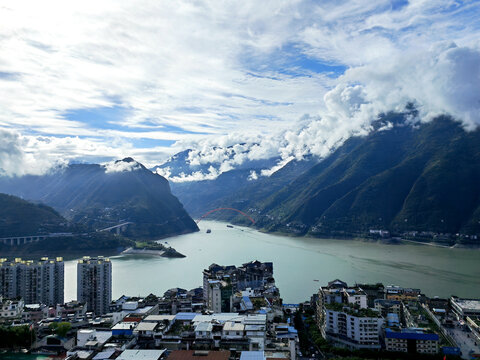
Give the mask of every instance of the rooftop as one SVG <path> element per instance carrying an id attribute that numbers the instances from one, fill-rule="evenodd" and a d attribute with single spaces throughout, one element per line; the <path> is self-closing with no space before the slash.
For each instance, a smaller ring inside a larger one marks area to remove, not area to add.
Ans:
<path id="1" fill-rule="evenodd" d="M 356 309 L 342 303 L 334 303 L 330 304 L 326 304 L 324 305 L 326 309 L 338 312 L 342 312 L 356 317 L 365 317 L 376 318 L 381 317 L 379 313 L 379 312 L 369 308 L 364 308 Z"/>
<path id="2" fill-rule="evenodd" d="M 244 324 L 235 322 L 227 321 L 229 322 L 226 322 L 223 328 L 224 331 L 243 331 L 245 327 Z"/>
<path id="3" fill-rule="evenodd" d="M 239 314 L 237 313 L 217 313 L 209 315 L 206 315 L 195 313 L 194 312 L 195 316 L 192 321 L 195 323 L 204 322 L 219 321 L 217 322 L 222 323 L 235 319 L 240 319 L 244 317 L 245 316 L 239 316 Z"/>
<path id="4" fill-rule="evenodd" d="M 480 311 L 480 300 L 478 299 L 468 299 L 452 298 L 452 300 L 456 303 L 463 309 L 471 310 Z"/>
<path id="5" fill-rule="evenodd" d="M 436 335 L 438 334 L 425 332 L 425 329 L 411 328 L 407 328 L 400 331 L 394 331 L 388 328 L 385 331 L 385 337 L 395 339 L 402 339 L 425 340 L 429 340 L 438 341 L 440 336 Z"/>
<path id="6" fill-rule="evenodd" d="M 154 331 L 158 324 L 154 322 L 142 322 L 138 324 L 136 328 L 137 331 Z"/>
<path id="7" fill-rule="evenodd" d="M 117 358 L 117 360 L 159 360 L 165 351 L 166 350 L 145 350 L 131 349 L 129 350 L 124 350 Z"/>
<path id="8" fill-rule="evenodd" d="M 175 320 L 184 321 L 192 321 L 197 315 L 198 317 L 198 313 L 188 312 L 180 312 L 175 315 Z"/>
<path id="9" fill-rule="evenodd" d="M 211 322 L 201 322 L 197 324 L 195 328 L 195 331 L 212 331 L 213 326 Z"/>
<path id="10" fill-rule="evenodd" d="M 98 353 L 94 356 L 93 360 L 101 360 L 110 359 L 111 356 L 115 353 L 115 349 L 108 349 L 106 350 Z"/>
<path id="11" fill-rule="evenodd" d="M 265 355 L 263 351 L 242 351 L 241 353 L 240 360 L 263 360 L 265 359 Z"/>
<path id="12" fill-rule="evenodd" d="M 205 351 L 183 350 L 176 350 L 172 351 L 168 357 L 168 360 L 228 360 L 230 356 L 230 351 Z"/>
<path id="13" fill-rule="evenodd" d="M 136 325 L 136 323 L 130 322 L 121 322 L 112 327 L 112 330 L 123 330 L 134 329 Z"/>
<path id="14" fill-rule="evenodd" d="M 176 315 L 148 315 L 144 320 L 144 321 L 151 322 L 161 322 L 166 320 L 171 322 L 172 321 L 175 319 Z"/>

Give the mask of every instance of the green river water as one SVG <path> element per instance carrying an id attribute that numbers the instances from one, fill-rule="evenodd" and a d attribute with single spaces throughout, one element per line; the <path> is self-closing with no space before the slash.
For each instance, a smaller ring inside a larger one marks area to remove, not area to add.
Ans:
<path id="1" fill-rule="evenodd" d="M 188 257 L 172 259 L 152 256 L 134 255 L 112 257 L 113 275 L 113 299 L 125 294 L 133 296 L 153 294 L 160 295 L 169 288 L 178 287 L 189 289 L 202 285 L 202 270 L 214 262 L 223 265 L 240 265 L 251 260 L 270 261 L 274 262 L 274 276 L 284 302 L 294 303 L 306 300 L 323 285 L 329 281 L 338 278 L 350 284 L 380 282 L 408 287 L 420 288 L 426 295 L 446 297 L 453 294 L 463 297 L 480 297 L 480 250 L 454 249 L 412 244 L 393 245 L 351 240 L 337 240 L 287 237 L 262 233 L 252 229 L 239 227 L 229 228 L 223 222 L 203 221 L 198 224 L 202 231 L 196 233 L 169 238 L 163 240 Z M 65 301 L 76 299 L 76 261 L 67 261 L 65 265 Z M 205 233 L 207 228 L 213 231 L 209 234 Z"/>

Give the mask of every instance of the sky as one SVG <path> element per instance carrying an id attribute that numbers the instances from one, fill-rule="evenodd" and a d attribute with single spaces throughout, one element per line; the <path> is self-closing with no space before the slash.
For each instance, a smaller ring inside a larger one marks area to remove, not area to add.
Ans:
<path id="1" fill-rule="evenodd" d="M 265 1 L 180 0 L 172 1 L 41 1 L 2 0 L 0 6 L 0 173 L 8 175 L 40 174 L 57 165 L 75 162 L 106 162 L 130 156 L 150 167 L 161 163 L 176 152 L 189 148 L 194 149 L 190 157 L 192 163 L 218 162 L 218 169 L 230 169 L 243 161 L 279 156 L 283 162 L 310 154 L 325 156 L 349 137 L 368 133 L 371 123 L 381 112 L 402 110 L 408 102 L 416 104 L 421 121 L 428 121 L 440 114 L 448 114 L 462 122 L 467 130 L 475 130 L 480 120 L 480 1 L 437 0 Z M 221 149 L 240 144 L 249 151 L 227 164 Z"/>

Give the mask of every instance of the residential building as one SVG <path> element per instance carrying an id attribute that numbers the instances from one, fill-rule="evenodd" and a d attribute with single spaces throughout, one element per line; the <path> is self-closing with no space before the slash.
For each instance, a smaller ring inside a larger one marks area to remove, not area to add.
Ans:
<path id="1" fill-rule="evenodd" d="M 36 323 L 42 320 L 47 318 L 49 314 L 49 308 L 47 305 L 41 304 L 25 304 L 24 307 L 22 316 L 22 320 L 25 322 L 34 322 Z"/>
<path id="2" fill-rule="evenodd" d="M 424 329 L 414 328 L 408 328 L 397 331 L 387 328 L 385 331 L 385 345 L 387 351 L 403 352 L 412 354 L 416 353 L 427 354 L 434 354 L 438 353 L 438 347 L 439 337 L 437 334 L 428 332 Z"/>
<path id="3" fill-rule="evenodd" d="M 367 301 L 367 294 L 359 287 L 348 287 L 347 283 L 338 279 L 329 282 L 327 286 L 319 288 L 317 303 L 316 314 L 317 324 L 324 337 L 328 340 L 340 346 L 356 349 L 380 349 L 380 338 L 382 327 L 384 320 L 379 312 L 368 308 Z"/>
<path id="4" fill-rule="evenodd" d="M 230 312 L 232 307 L 232 299 L 233 291 L 231 283 L 225 281 L 219 280 L 208 280 L 207 295 L 206 305 L 207 309 L 212 311 L 215 313 Z"/>
<path id="5" fill-rule="evenodd" d="M 51 259 L 44 257 L 37 261 L 30 260 L 25 261 L 20 258 L 16 258 L 13 262 L 6 259 L 0 259 L 0 295 L 9 298 L 15 298 L 20 297 L 28 304 L 45 304 L 51 306 L 64 302 L 64 265 L 62 257 Z"/>
<path id="6" fill-rule="evenodd" d="M 367 295 L 362 289 L 357 287 L 358 288 L 347 288 L 343 289 L 343 293 L 342 294 L 344 298 L 348 304 L 357 305 L 359 308 L 364 309 L 368 307 L 367 304 Z"/>
<path id="7" fill-rule="evenodd" d="M 55 311 L 57 316 L 63 320 L 68 320 L 66 321 L 82 319 L 85 317 L 87 311 L 87 307 L 85 303 L 82 303 L 78 301 L 71 301 L 64 304 L 57 304 Z"/>
<path id="8" fill-rule="evenodd" d="M 348 287 L 347 283 L 337 279 L 328 283 L 327 287 L 321 287 L 318 293 L 316 311 L 317 324 L 320 328 L 325 320 L 323 319 L 324 313 L 324 306 L 327 304 L 350 304 L 358 307 L 364 309 L 368 307 L 367 302 L 367 294 L 359 287 Z"/>
<path id="9" fill-rule="evenodd" d="M 367 306 L 371 308 L 375 307 L 374 306 L 374 301 L 377 299 L 383 299 L 385 296 L 385 292 L 384 287 L 382 283 L 378 283 L 374 284 L 357 284 L 356 286 L 362 289 L 367 295 Z"/>
<path id="10" fill-rule="evenodd" d="M 398 286 L 393 285 L 389 285 L 385 287 L 385 298 L 391 300 L 407 301 L 418 300 L 421 295 L 421 289 L 405 288 Z"/>
<path id="11" fill-rule="evenodd" d="M 231 284 L 233 292 L 241 291 L 248 288 L 253 289 L 260 289 L 265 287 L 269 284 L 274 284 L 273 273 L 273 263 L 269 262 L 264 263 L 257 261 L 253 261 L 244 264 L 240 267 L 232 266 L 221 266 L 217 264 L 213 264 L 203 271 L 203 290 L 204 302 L 207 303 L 208 299 L 208 294 L 209 282 L 212 280 L 220 280 L 225 281 Z"/>
<path id="12" fill-rule="evenodd" d="M 379 313 L 371 309 L 356 309 L 348 305 L 340 304 L 327 304 L 324 308 L 324 313 L 325 320 L 321 329 L 322 333 L 326 339 L 339 345 L 354 349 L 381 349 L 380 339 L 382 327 L 384 320 Z"/>
<path id="13" fill-rule="evenodd" d="M 402 315 L 402 305 L 401 301 L 396 300 L 380 299 L 376 299 L 374 302 L 374 308 L 384 317 L 386 317 L 388 313 L 389 314 L 396 314 L 400 319 Z"/>
<path id="14" fill-rule="evenodd" d="M 18 300 L 4 299 L 0 296 L 0 320 L 12 320 L 21 319 L 24 307 L 24 303 L 22 299 Z"/>
<path id="15" fill-rule="evenodd" d="M 452 308 L 459 318 L 466 318 L 467 316 L 473 318 L 480 318 L 480 299 L 463 299 L 456 297 L 452 296 L 450 299 L 450 303 Z"/>
<path id="16" fill-rule="evenodd" d="M 112 266 L 110 259 L 102 257 L 85 257 L 77 262 L 77 299 L 78 301 L 87 305 L 87 311 L 92 311 L 97 315 L 101 315 L 107 313 L 112 299 Z"/>

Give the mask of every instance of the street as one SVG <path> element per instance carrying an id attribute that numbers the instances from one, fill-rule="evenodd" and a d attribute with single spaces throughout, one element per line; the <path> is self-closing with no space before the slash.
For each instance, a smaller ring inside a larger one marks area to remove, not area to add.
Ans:
<path id="1" fill-rule="evenodd" d="M 474 336 L 471 332 L 465 331 L 463 327 L 457 322 L 455 322 L 455 327 L 446 329 L 448 333 L 452 336 L 457 344 L 460 348 L 462 353 L 462 359 L 470 359 L 470 354 L 473 350 L 474 353 L 480 353 L 480 343 L 475 341 Z"/>

